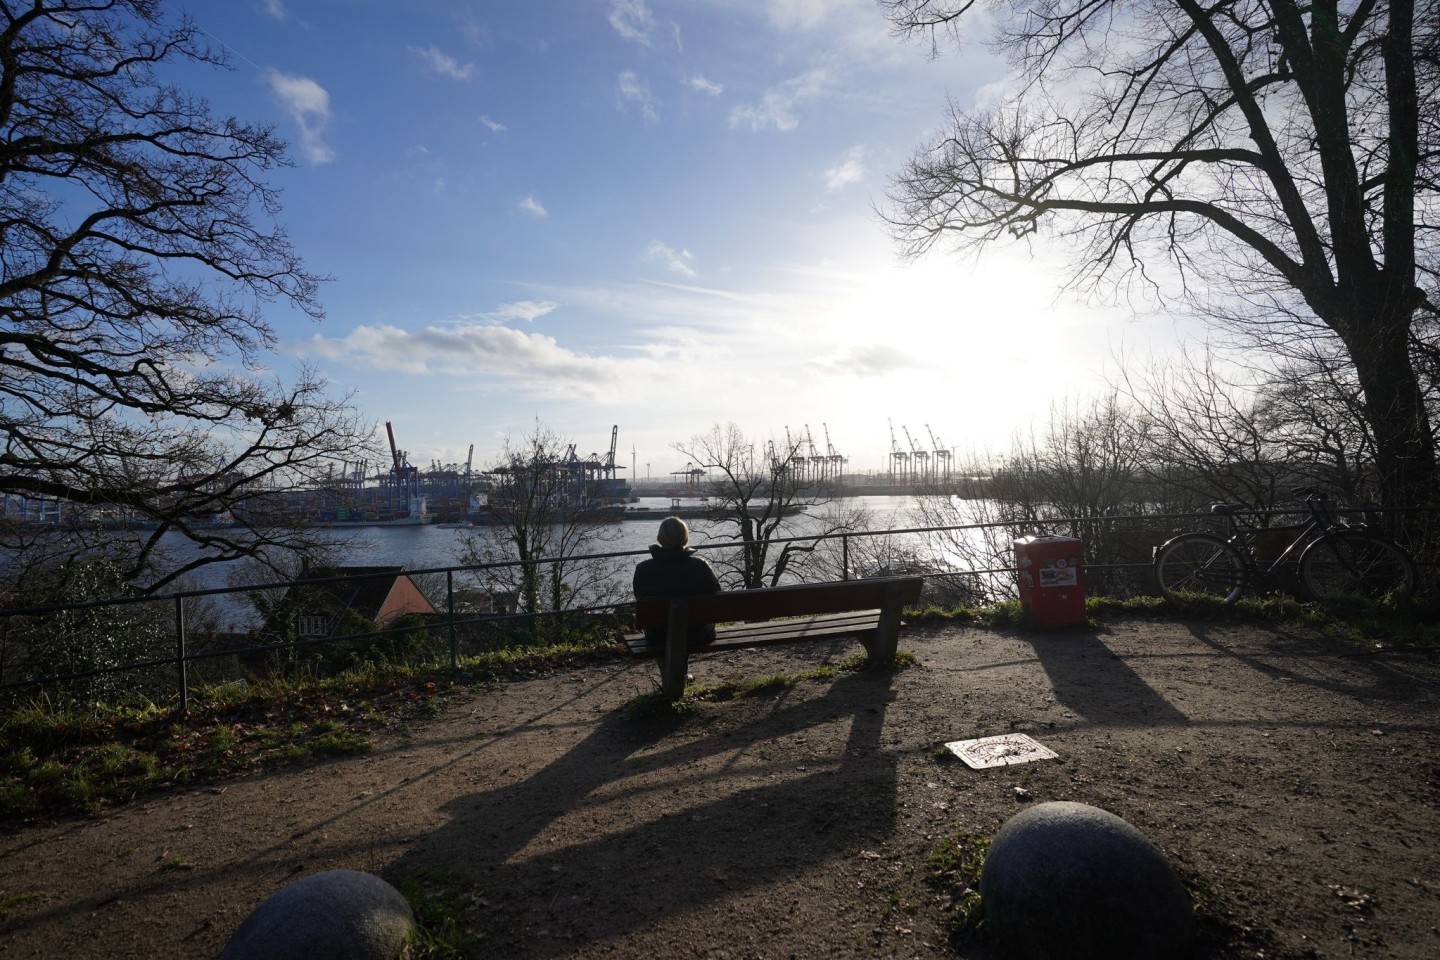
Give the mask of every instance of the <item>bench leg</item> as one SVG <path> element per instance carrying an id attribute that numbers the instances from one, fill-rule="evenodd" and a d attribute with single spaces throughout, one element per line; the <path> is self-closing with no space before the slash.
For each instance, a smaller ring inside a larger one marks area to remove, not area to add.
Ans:
<path id="1" fill-rule="evenodd" d="M 671 600 L 665 650 L 661 660 L 661 680 L 662 692 L 669 701 L 678 701 L 683 696 L 688 672 L 688 603 L 684 598 Z"/>
<path id="2" fill-rule="evenodd" d="M 903 610 L 900 585 L 896 584 L 888 586 L 878 625 L 873 637 L 866 640 L 866 647 L 872 661 L 878 664 L 888 664 L 894 661 L 898 646 L 898 640 Z"/>

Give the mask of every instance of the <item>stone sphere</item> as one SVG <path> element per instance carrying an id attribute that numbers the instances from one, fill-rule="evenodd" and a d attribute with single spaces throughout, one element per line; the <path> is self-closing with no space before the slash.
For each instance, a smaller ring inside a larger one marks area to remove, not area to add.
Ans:
<path id="1" fill-rule="evenodd" d="M 1104 810 L 1076 802 L 1048 802 L 1031 807 L 1008 820 L 995 837 L 983 865 L 980 886 L 985 918 L 998 942 L 1021 960 L 1179 960 L 1191 954 L 1193 925 L 1191 899 L 1162 853 L 1128 822 Z"/>
<path id="2" fill-rule="evenodd" d="M 374 875 L 354 870 L 336 870 L 312 875 L 283 887 L 258 906 L 235 933 L 221 954 L 221 960 L 398 960 L 414 929 L 414 916 L 406 900 L 394 887 Z"/>

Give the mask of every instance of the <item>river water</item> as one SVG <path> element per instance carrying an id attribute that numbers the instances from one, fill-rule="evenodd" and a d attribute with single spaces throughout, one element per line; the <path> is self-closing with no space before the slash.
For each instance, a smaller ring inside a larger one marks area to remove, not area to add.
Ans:
<path id="1" fill-rule="evenodd" d="M 335 562 L 353 566 L 400 565 L 411 571 L 451 567 L 461 564 L 467 540 L 475 539 L 483 543 L 491 530 L 483 526 L 460 528 L 432 524 L 412 526 L 368 526 L 337 530 L 341 541 Z M 805 536 L 822 528 L 824 510 L 865 511 L 869 530 L 896 529 L 914 525 L 909 515 L 911 502 L 909 497 L 869 496 L 842 499 L 836 506 L 817 507 L 788 523 L 784 536 Z M 646 519 L 618 521 L 614 526 L 614 538 L 595 545 L 589 552 L 617 553 L 630 551 L 643 552 L 653 542 L 658 525 L 674 502 L 669 498 L 642 498 L 632 506 L 649 508 Z M 240 597 L 225 595 L 212 599 L 223 628 L 238 629 L 254 618 Z M 212 564 L 198 570 L 191 585 L 202 590 L 230 586 L 230 564 Z M 705 520 L 693 520 L 692 544 L 729 541 L 733 527 L 717 523 L 709 536 Z M 178 558 L 193 558 L 196 548 L 178 535 L 169 546 Z M 628 589 L 628 571 L 634 567 L 632 562 L 620 560 L 615 564 Z M 895 546 L 903 551 L 915 541 L 902 535 Z M 680 507 L 704 507 L 699 500 L 680 500 Z M 858 545 L 854 555 L 863 553 Z"/>

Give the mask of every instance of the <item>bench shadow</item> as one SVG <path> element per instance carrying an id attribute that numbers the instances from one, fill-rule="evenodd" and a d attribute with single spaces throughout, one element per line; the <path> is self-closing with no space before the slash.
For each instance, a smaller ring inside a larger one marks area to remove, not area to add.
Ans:
<path id="1" fill-rule="evenodd" d="M 778 697 L 771 711 L 737 727 L 712 722 L 702 735 L 683 739 L 674 729 L 704 720 L 634 721 L 617 708 L 563 754 L 524 780 L 459 798 L 441 809 L 450 821 L 421 840 L 385 871 L 393 880 L 434 871 L 462 874 L 485 892 L 485 952 L 546 956 L 572 951 L 577 943 L 619 937 L 669 914 L 693 910 L 790 877 L 829 859 L 854 855 L 858 847 L 880 841 L 894 830 L 897 798 L 895 759 L 880 747 L 886 709 L 894 694 L 890 671 L 844 675 L 818 698 Z M 850 725 L 837 755 L 769 762 L 767 743 L 838 721 Z"/>
<path id="2" fill-rule="evenodd" d="M 1069 629 L 1050 632 L 1024 632 L 1015 635 L 1031 645 L 1048 676 L 1058 702 L 1089 723 L 1118 726 L 1186 725 L 1190 720 L 1146 681 L 1105 643 L 1101 635 L 1092 630 Z"/>

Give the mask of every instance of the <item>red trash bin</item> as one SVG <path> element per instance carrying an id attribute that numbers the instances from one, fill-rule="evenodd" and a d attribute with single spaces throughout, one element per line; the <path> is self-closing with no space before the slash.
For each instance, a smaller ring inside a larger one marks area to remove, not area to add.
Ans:
<path id="1" fill-rule="evenodd" d="M 1069 537 L 1032 535 L 1014 540 L 1020 601 L 1035 623 L 1041 626 L 1063 626 L 1086 622 L 1082 541 Z"/>

